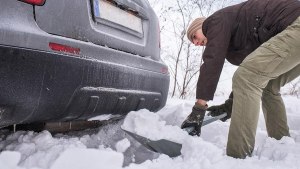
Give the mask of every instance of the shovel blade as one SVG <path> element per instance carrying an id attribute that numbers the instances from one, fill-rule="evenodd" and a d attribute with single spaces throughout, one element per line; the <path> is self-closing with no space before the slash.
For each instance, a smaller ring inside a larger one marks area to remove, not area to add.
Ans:
<path id="1" fill-rule="evenodd" d="M 178 143 L 168 140 L 164 139 L 156 140 L 155 141 L 145 137 L 139 135 L 123 129 L 126 133 L 132 137 L 146 148 L 151 151 L 168 155 L 170 157 L 176 157 L 180 155 L 181 155 L 181 151 L 182 145 Z"/>

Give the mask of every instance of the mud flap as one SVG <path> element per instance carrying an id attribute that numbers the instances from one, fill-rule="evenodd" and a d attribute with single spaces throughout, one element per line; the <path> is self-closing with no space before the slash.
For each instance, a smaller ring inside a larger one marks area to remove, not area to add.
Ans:
<path id="1" fill-rule="evenodd" d="M 169 156 L 170 157 L 176 157 L 182 154 L 181 153 L 182 144 L 178 143 L 168 140 L 164 139 L 156 140 L 152 140 L 150 139 L 131 132 L 124 129 L 123 129 L 126 133 L 132 137 L 146 148 L 153 152 L 165 154 Z M 210 116 L 206 116 L 204 119 L 202 126 L 204 126 L 222 118 L 224 118 L 227 114 L 225 113 L 218 116 L 212 117 Z M 188 132 L 194 129 L 190 128 L 187 128 L 183 130 L 185 130 Z"/>

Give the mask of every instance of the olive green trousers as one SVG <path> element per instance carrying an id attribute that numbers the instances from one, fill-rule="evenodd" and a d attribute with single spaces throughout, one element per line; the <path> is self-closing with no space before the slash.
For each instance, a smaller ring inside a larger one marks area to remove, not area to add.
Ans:
<path id="1" fill-rule="evenodd" d="M 237 158 L 244 158 L 251 155 L 254 149 L 257 126 L 260 109 L 260 101 L 262 101 L 262 109 L 264 114 L 268 135 L 273 138 L 280 139 L 284 136 L 289 136 L 289 129 L 287 123 L 286 113 L 284 104 L 280 94 L 280 88 L 300 75 L 300 16 L 294 22 L 283 31 L 270 39 L 259 47 L 244 60 L 235 73 L 233 77 L 233 83 L 232 87 L 234 96 L 232 113 L 227 146 L 227 155 Z"/>

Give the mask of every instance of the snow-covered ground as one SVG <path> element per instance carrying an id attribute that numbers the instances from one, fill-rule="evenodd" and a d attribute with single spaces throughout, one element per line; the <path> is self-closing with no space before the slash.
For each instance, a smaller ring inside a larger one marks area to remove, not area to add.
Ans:
<path id="1" fill-rule="evenodd" d="M 178 127 L 189 113 L 193 105 L 193 101 L 188 101 L 169 99 L 167 105 L 157 113 L 153 113 L 146 110 L 142 110 L 130 113 L 125 120 L 97 129 L 53 135 L 46 131 L 38 133 L 29 131 L 21 131 L 11 134 L 4 130 L 0 131 L 0 165 L 0 169 L 84 169 L 117 169 L 121 168 L 132 169 L 161 169 L 165 168 L 180 169 L 248 169 L 272 169 L 300 169 L 300 99 L 295 97 L 285 96 L 284 100 L 286 104 L 291 137 L 285 137 L 281 140 L 277 140 L 267 137 L 263 116 L 261 112 L 257 133 L 255 150 L 253 156 L 243 160 L 229 157 L 225 155 L 228 130 L 230 122 L 224 122 L 218 121 L 203 127 L 201 137 L 194 137 L 190 136 Z M 183 144 L 182 155 L 175 158 L 171 158 L 167 156 L 151 152 L 146 149 L 122 131 L 121 127 L 151 138 L 156 139 L 167 138 Z M 221 97 L 217 97 L 212 104 L 218 104 L 225 100 Z"/>

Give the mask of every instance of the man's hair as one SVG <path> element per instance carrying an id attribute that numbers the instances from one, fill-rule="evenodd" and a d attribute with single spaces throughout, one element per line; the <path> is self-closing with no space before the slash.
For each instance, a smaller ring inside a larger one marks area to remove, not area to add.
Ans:
<path id="1" fill-rule="evenodd" d="M 197 30 L 202 29 L 202 25 L 206 18 L 204 17 L 198 17 L 200 18 L 196 18 L 190 25 L 187 30 L 187 37 L 192 43 L 193 41 L 193 37 Z"/>

